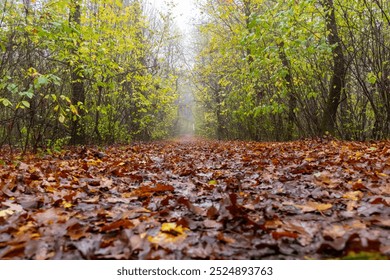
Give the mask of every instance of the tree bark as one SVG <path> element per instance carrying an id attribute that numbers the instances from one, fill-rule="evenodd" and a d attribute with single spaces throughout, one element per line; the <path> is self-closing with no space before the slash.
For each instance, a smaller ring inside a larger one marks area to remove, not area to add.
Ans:
<path id="1" fill-rule="evenodd" d="M 279 44 L 278 43 L 279 51 L 279 57 L 283 65 L 283 66 L 288 72 L 284 79 L 285 79 L 288 93 L 288 111 L 287 126 L 286 137 L 289 141 L 293 139 L 294 125 L 296 122 L 295 110 L 297 106 L 297 97 L 295 93 L 292 75 L 291 70 L 290 62 L 288 59 L 284 50 L 284 44 L 283 42 Z"/>
<path id="2" fill-rule="evenodd" d="M 328 43 L 332 46 L 333 66 L 333 71 L 329 90 L 329 94 L 325 106 L 322 119 L 322 125 L 321 130 L 323 134 L 327 133 L 334 134 L 336 127 L 336 120 L 337 112 L 341 97 L 345 84 L 345 79 L 346 65 L 343 51 L 341 38 L 339 37 L 333 0 L 323 0 L 322 3 L 325 9 L 326 15 L 326 26 L 329 33 L 328 38 Z"/>
<path id="3" fill-rule="evenodd" d="M 84 79 L 81 70 L 80 65 L 80 61 L 78 61 L 71 66 L 71 101 L 74 106 L 78 109 L 78 116 L 73 116 L 72 120 L 71 129 L 71 137 L 70 144 L 74 145 L 81 144 L 85 144 L 85 129 L 81 121 L 81 117 L 83 116 L 83 109 L 79 105 L 85 103 L 85 96 Z M 69 23 L 77 28 L 81 23 L 81 5 L 80 0 L 74 0 L 70 3 L 72 5 L 70 10 Z M 77 54 L 79 45 L 78 41 L 72 50 L 73 54 Z"/>

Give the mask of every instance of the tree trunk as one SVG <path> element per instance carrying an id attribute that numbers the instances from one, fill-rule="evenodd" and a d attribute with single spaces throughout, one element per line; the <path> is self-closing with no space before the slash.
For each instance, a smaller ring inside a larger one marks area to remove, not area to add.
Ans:
<path id="1" fill-rule="evenodd" d="M 94 131 L 97 138 L 99 144 L 103 141 L 99 129 L 100 113 L 99 109 L 101 105 L 103 96 L 103 88 L 102 86 L 98 86 L 98 98 L 96 106 L 95 118 Z"/>
<path id="2" fill-rule="evenodd" d="M 218 85 L 217 86 L 217 90 L 215 91 L 214 92 L 216 104 L 216 109 L 217 127 L 217 138 L 218 140 L 222 140 L 225 139 L 225 127 L 224 118 L 222 114 L 222 103 L 221 92 Z"/>
<path id="3" fill-rule="evenodd" d="M 83 109 L 79 105 L 85 103 L 85 96 L 84 79 L 81 70 L 80 65 L 80 61 L 78 61 L 71 66 L 71 101 L 74 106 L 78 109 L 78 116 L 73 116 L 72 120 L 71 131 L 71 138 L 70 142 L 72 145 L 83 144 L 85 143 L 85 128 L 81 122 L 81 118 L 83 115 Z M 81 7 L 80 0 L 72 0 L 71 5 L 69 21 L 70 25 L 74 25 L 76 28 L 80 26 L 81 22 Z M 79 45 L 78 41 L 72 50 L 73 54 L 77 54 Z"/>
<path id="4" fill-rule="evenodd" d="M 279 58 L 280 58 L 284 68 L 288 71 L 288 72 L 284 79 L 285 79 L 288 92 L 288 116 L 287 123 L 286 140 L 293 140 L 294 125 L 296 121 L 295 112 L 295 110 L 297 106 L 297 98 L 295 93 L 293 81 L 291 71 L 290 62 L 288 59 L 284 50 L 284 44 L 283 42 L 279 44 L 278 43 L 279 51 Z"/>
<path id="5" fill-rule="evenodd" d="M 324 133 L 334 134 L 336 127 L 336 118 L 341 96 L 345 85 L 345 79 L 346 65 L 342 46 L 342 42 L 338 34 L 338 28 L 335 15 L 335 10 L 333 0 L 323 0 L 322 3 L 325 9 L 326 15 L 326 26 L 329 33 L 328 38 L 328 43 L 332 46 L 333 64 L 333 72 L 330 84 L 329 94 L 325 106 L 323 114 L 321 131 Z"/>

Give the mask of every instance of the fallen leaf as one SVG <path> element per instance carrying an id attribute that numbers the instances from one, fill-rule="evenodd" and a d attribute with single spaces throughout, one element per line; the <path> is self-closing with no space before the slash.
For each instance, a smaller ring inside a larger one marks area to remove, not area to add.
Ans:
<path id="1" fill-rule="evenodd" d="M 347 232 L 344 227 L 344 226 L 335 224 L 337 225 L 332 225 L 328 227 L 325 228 L 323 232 L 324 236 L 328 236 L 332 238 L 334 240 L 338 238 L 343 237 L 346 233 Z"/>
<path id="2" fill-rule="evenodd" d="M 283 231 L 276 231 L 272 232 L 272 237 L 276 240 L 278 240 L 285 237 L 290 238 L 296 239 L 298 236 L 298 234 L 293 232 Z"/>
<path id="3" fill-rule="evenodd" d="M 217 236 L 218 240 L 228 244 L 231 244 L 236 243 L 236 240 L 232 238 L 227 236 L 220 232 Z"/>
<path id="4" fill-rule="evenodd" d="M 150 242 L 156 244 L 163 245 L 169 243 L 174 243 L 183 242 L 184 240 L 187 236 L 186 231 L 190 230 L 187 228 L 183 228 L 180 224 L 178 227 L 176 223 L 164 223 L 161 225 L 161 229 L 156 236 L 148 236 L 149 243 Z"/>
<path id="5" fill-rule="evenodd" d="M 334 206 L 331 204 L 324 204 L 311 201 L 308 202 L 308 203 L 304 205 L 294 204 L 293 205 L 298 208 L 301 209 L 302 212 L 311 212 L 318 211 L 320 212 L 328 210 L 332 208 Z"/>
<path id="6" fill-rule="evenodd" d="M 219 183 L 215 180 L 212 180 L 207 183 L 210 185 L 216 185 Z"/>
<path id="7" fill-rule="evenodd" d="M 62 205 L 65 209 L 72 208 L 73 206 L 73 204 L 69 202 L 65 201 L 64 202 L 63 200 Z"/>
<path id="8" fill-rule="evenodd" d="M 11 201 L 6 201 L 1 203 L 5 206 L 8 206 L 8 208 L 7 210 L 13 211 L 11 212 L 16 213 L 24 212 L 24 210 L 22 206 L 18 204 L 14 203 L 11 199 Z"/>
<path id="9" fill-rule="evenodd" d="M 360 200 L 363 196 L 363 193 L 360 191 L 351 191 L 353 192 L 348 192 L 344 194 L 343 193 L 343 198 L 345 198 L 351 200 L 356 201 Z"/>
<path id="10" fill-rule="evenodd" d="M 0 217 L 6 217 L 12 215 L 14 212 L 14 210 L 8 209 L 4 210 L 0 210 Z"/>
<path id="11" fill-rule="evenodd" d="M 109 224 L 105 225 L 101 228 L 101 232 L 106 232 L 113 231 L 121 229 L 131 228 L 135 226 L 134 225 L 130 220 L 124 219 L 123 220 L 119 220 Z"/>
<path id="12" fill-rule="evenodd" d="M 204 221 L 204 226 L 207 228 L 218 229 L 222 228 L 222 224 L 221 223 L 214 220 L 208 220 L 208 219 Z"/>
<path id="13" fill-rule="evenodd" d="M 352 189 L 356 191 L 357 190 L 361 190 L 366 188 L 366 187 L 362 182 L 360 179 L 359 181 L 352 184 Z"/>
<path id="14" fill-rule="evenodd" d="M 67 228 L 67 235 L 74 241 L 79 240 L 87 236 L 86 232 L 87 228 L 79 223 L 75 223 Z"/>

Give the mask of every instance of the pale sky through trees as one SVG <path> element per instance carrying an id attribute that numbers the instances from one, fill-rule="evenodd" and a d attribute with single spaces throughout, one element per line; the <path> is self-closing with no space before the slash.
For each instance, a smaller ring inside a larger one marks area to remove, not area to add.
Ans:
<path id="1" fill-rule="evenodd" d="M 193 37 L 194 33 L 194 25 L 198 22 L 201 15 L 198 5 L 201 1 L 197 0 L 148 0 L 148 3 L 153 6 L 158 10 L 164 12 L 171 11 L 174 19 L 175 24 L 180 31 L 181 35 L 182 52 L 186 58 L 186 62 L 187 66 L 192 64 L 194 61 L 194 51 L 193 49 L 194 41 Z"/>
<path id="2" fill-rule="evenodd" d="M 188 33 L 191 28 L 193 24 L 193 18 L 200 14 L 195 4 L 195 0 L 150 0 L 150 3 L 159 9 L 167 9 L 168 5 L 167 3 L 174 3 L 175 7 L 172 10 L 173 14 L 175 18 L 175 21 L 178 26 L 184 33 Z"/>
<path id="3" fill-rule="evenodd" d="M 182 52 L 185 57 L 184 67 L 187 68 L 194 63 L 194 54 L 192 46 L 193 44 L 192 40 L 193 30 L 193 26 L 200 14 L 199 10 L 195 4 L 196 0 L 149 0 L 151 4 L 159 10 L 164 11 L 171 10 L 176 26 L 181 30 L 182 38 L 182 45 L 183 47 Z M 194 99 L 190 84 L 187 79 L 182 77 L 180 80 L 180 88 L 182 92 L 181 97 L 179 114 L 180 126 L 178 133 L 189 135 L 195 132 L 194 116 L 192 111 L 193 105 L 192 103 Z"/>

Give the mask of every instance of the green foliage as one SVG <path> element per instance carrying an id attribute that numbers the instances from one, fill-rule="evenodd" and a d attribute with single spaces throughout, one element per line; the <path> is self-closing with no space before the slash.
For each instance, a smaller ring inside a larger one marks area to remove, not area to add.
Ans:
<path id="1" fill-rule="evenodd" d="M 172 129 L 177 110 L 175 106 L 177 95 L 175 87 L 176 77 L 165 73 L 175 71 L 175 65 L 164 65 L 164 61 L 168 53 L 158 52 L 161 48 L 158 38 L 164 38 L 166 44 L 175 44 L 175 39 L 170 33 L 170 17 L 148 18 L 140 1 L 92 0 L 77 1 L 81 4 L 80 25 L 70 19 L 70 13 L 74 13 L 76 0 L 45 0 L 27 3 L 11 1 L 0 2 L 0 10 L 4 12 L 1 20 L 2 30 L 0 37 L 0 57 L 6 58 L 0 68 L 0 123 L 5 122 L 10 125 L 9 129 L 0 130 L 0 145 L 7 141 L 24 147 L 55 146 L 68 140 L 71 133 L 72 123 L 79 120 L 86 133 L 85 138 L 90 142 L 127 142 L 133 139 L 154 139 L 168 136 Z M 81 102 L 74 99 L 72 88 L 75 82 L 81 83 L 85 92 L 85 101 Z M 161 21 L 161 26 L 152 30 L 150 21 Z M 71 73 L 77 73 L 78 79 L 72 81 Z"/>
<path id="2" fill-rule="evenodd" d="M 357 253 L 352 251 L 353 252 L 349 252 L 346 256 L 341 259 L 344 260 L 388 260 L 388 257 L 376 252 L 368 252 L 362 251 Z"/>
<path id="3" fill-rule="evenodd" d="M 0 102 L 4 105 L 3 106 L 7 107 L 12 105 L 12 103 L 6 98 L 0 98 Z"/>
<path id="4" fill-rule="evenodd" d="M 198 111 L 214 116 L 214 122 L 209 122 L 204 117 L 199 126 L 209 127 L 214 133 L 226 138 L 249 138 L 257 140 L 287 140 L 292 136 L 297 137 L 318 136 L 321 132 L 321 120 L 330 90 L 331 78 L 334 72 L 333 63 L 333 51 L 336 46 L 328 43 L 329 34 L 326 18 L 326 7 L 313 0 L 295 1 L 291 0 L 281 1 L 254 0 L 246 1 L 214 1 L 210 0 L 205 2 L 202 8 L 207 20 L 199 27 L 199 50 L 194 72 L 200 85 L 196 95 L 199 106 Z M 386 137 L 390 136 L 390 129 L 386 123 L 384 104 L 388 104 L 386 92 L 390 85 L 390 79 L 381 73 L 389 73 L 390 53 L 390 43 L 389 6 L 379 1 L 373 2 L 363 0 L 343 1 L 334 1 L 335 15 L 343 50 L 350 64 L 348 65 L 342 100 L 337 113 L 338 136 L 349 139 L 364 139 L 377 136 Z"/>

